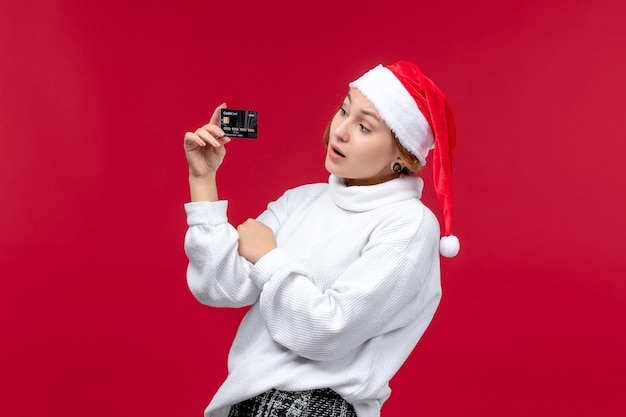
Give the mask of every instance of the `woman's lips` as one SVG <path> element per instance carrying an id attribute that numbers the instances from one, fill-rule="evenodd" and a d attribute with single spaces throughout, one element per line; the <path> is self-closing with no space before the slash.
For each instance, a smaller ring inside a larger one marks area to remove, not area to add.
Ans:
<path id="1" fill-rule="evenodd" d="M 341 151 L 340 149 L 333 145 L 332 144 L 329 150 L 329 156 L 331 159 L 338 160 L 345 158 L 345 156 Z"/>

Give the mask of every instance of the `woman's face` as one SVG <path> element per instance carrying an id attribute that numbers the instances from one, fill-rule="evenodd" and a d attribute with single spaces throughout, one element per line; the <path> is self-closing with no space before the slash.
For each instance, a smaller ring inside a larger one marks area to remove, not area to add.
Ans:
<path id="1" fill-rule="evenodd" d="M 353 88 L 349 92 L 338 111 L 331 121 L 330 126 L 325 166 L 330 173 L 347 180 L 350 185 L 372 185 L 387 181 L 397 176 L 391 169 L 394 162 L 400 162 L 400 154 L 393 141 L 392 133 L 369 100 L 362 95 L 359 90 Z"/>

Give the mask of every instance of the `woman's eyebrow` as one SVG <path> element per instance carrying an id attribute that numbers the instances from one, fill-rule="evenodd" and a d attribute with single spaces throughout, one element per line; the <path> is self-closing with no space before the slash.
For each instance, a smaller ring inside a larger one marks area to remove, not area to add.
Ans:
<path id="1" fill-rule="evenodd" d="M 369 116 L 373 118 L 380 123 L 382 123 L 381 119 L 380 118 L 374 111 L 364 110 L 360 110 L 360 113 L 364 115 Z M 351 96 L 349 92 L 346 96 L 346 98 L 351 105 Z"/>
<path id="2" fill-rule="evenodd" d="M 373 118 L 379 122 L 381 122 L 381 120 L 379 116 L 374 112 L 366 110 L 361 109 L 360 112 L 361 113 L 367 116 L 369 116 Z"/>

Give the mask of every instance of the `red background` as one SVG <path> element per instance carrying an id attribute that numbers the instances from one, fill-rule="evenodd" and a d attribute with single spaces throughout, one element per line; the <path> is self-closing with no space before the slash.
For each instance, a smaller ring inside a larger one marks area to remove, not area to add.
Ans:
<path id="1" fill-rule="evenodd" d="M 304 182 L 326 181 L 321 135 L 348 82 L 376 64 L 406 59 L 415 61 L 447 94 L 455 111 L 458 133 L 454 178 L 455 230 L 463 242 L 459 257 L 443 261 L 444 300 L 430 328 L 392 384 L 394 392 L 382 410 L 385 416 L 621 416 L 626 414 L 626 267 L 623 252 L 626 228 L 624 183 L 626 64 L 626 7 L 621 0 L 430 1 L 361 2 L 320 0 L 315 2 L 105 1 L 0 2 L 0 414 L 7 416 L 199 416 L 226 373 L 226 354 L 242 311 L 203 308 L 186 289 L 183 241 L 186 225 L 182 204 L 188 200 L 187 168 L 182 148 L 183 134 L 203 124 L 220 102 L 260 111 L 260 140 L 232 142 L 219 179 L 222 198 L 231 200 L 232 223 L 255 216 L 285 189 Z M 423 198 L 439 214 L 431 185 Z"/>

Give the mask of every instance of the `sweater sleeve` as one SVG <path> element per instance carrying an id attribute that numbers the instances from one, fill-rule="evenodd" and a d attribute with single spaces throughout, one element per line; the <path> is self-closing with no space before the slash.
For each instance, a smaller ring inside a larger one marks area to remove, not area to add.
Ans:
<path id="1" fill-rule="evenodd" d="M 408 244 L 398 245 L 390 233 L 383 232 L 372 237 L 359 259 L 347 267 L 329 289 L 323 292 L 313 283 L 309 273 L 303 265 L 293 260 L 284 250 L 279 248 L 270 252 L 251 268 L 250 277 L 262 290 L 260 301 L 261 311 L 268 331 L 276 342 L 308 359 L 326 361 L 340 358 L 372 338 L 406 326 L 418 320 L 423 321 L 424 328 L 431 320 L 441 295 L 439 276 L 439 259 L 438 248 L 439 226 L 433 214 L 427 211 L 417 227 L 407 228 L 412 234 Z"/>
<path id="2" fill-rule="evenodd" d="M 204 304 L 219 307 L 240 307 L 253 304 L 259 298 L 260 290 L 249 280 L 250 263 L 238 254 L 238 233 L 227 221 L 227 201 L 221 201 L 217 202 L 195 202 L 186 204 L 185 209 L 187 216 L 188 229 L 185 238 L 185 251 L 189 261 L 187 271 L 187 282 L 190 290 L 197 300 Z"/>

